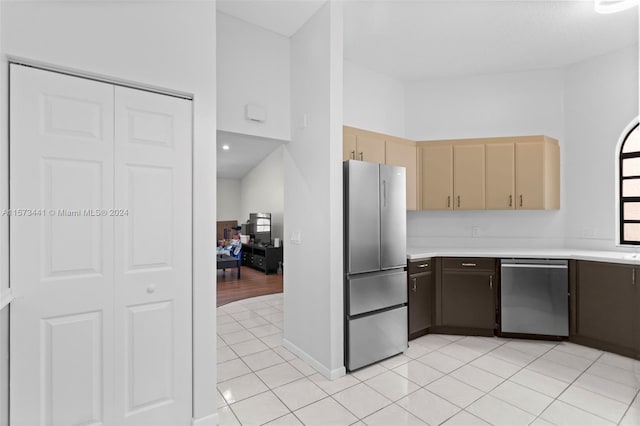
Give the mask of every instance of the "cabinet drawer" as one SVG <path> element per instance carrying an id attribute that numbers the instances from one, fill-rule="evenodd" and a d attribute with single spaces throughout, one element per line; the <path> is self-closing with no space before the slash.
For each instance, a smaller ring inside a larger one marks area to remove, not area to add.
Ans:
<path id="1" fill-rule="evenodd" d="M 495 272 L 496 262 L 495 258 L 443 258 L 443 269 L 450 270 L 467 270 L 471 271 L 478 270 Z"/>
<path id="2" fill-rule="evenodd" d="M 408 275 L 419 273 L 431 271 L 433 266 L 432 263 L 433 263 L 431 258 L 411 260 L 408 263 Z"/>

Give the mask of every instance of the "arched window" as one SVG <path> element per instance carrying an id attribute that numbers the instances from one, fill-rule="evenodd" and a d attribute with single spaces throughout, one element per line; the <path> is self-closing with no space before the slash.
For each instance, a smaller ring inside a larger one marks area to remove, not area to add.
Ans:
<path id="1" fill-rule="evenodd" d="M 637 120 L 626 134 L 620 146 L 619 157 L 619 212 L 620 216 L 619 227 L 619 238 L 620 244 L 627 245 L 640 245 L 640 131 Z"/>

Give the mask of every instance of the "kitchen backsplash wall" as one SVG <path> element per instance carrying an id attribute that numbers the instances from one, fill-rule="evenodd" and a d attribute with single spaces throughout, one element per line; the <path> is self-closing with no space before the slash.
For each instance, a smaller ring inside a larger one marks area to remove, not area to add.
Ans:
<path id="1" fill-rule="evenodd" d="M 564 246 L 564 216 L 560 210 L 545 211 L 425 211 L 407 212 L 408 247 L 461 248 L 559 248 Z"/>

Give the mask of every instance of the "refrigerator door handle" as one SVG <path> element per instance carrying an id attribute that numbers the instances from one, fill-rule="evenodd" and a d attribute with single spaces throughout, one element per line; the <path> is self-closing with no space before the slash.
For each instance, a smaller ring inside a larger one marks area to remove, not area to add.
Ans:
<path id="1" fill-rule="evenodd" d="M 383 207 L 387 207 L 387 189 L 386 180 L 383 180 Z"/>

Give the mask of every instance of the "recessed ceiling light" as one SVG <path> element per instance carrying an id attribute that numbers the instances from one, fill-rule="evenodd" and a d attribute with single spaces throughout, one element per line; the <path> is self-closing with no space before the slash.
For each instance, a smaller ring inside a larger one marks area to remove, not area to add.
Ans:
<path id="1" fill-rule="evenodd" d="M 230 146 L 226 144 L 222 146 L 222 149 L 225 150 L 225 151 L 230 149 Z"/>

